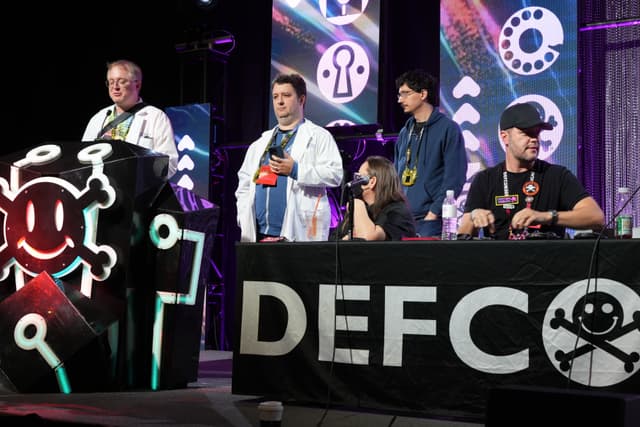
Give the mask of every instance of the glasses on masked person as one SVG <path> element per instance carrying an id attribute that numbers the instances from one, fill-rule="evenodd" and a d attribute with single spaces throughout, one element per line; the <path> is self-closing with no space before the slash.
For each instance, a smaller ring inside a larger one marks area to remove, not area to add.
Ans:
<path id="1" fill-rule="evenodd" d="M 364 183 L 368 183 L 368 182 L 370 178 L 368 175 L 364 174 L 360 174 L 359 172 L 355 172 L 353 175 L 353 181 L 355 182 Z"/>

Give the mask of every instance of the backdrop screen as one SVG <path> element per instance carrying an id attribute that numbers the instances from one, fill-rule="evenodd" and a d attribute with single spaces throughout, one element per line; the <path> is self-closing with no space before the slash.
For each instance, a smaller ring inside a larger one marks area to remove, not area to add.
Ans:
<path id="1" fill-rule="evenodd" d="M 323 126 L 362 124 L 372 124 L 377 122 L 379 30 L 380 2 L 375 0 L 274 0 L 272 11 L 271 79 L 280 73 L 299 73 L 304 77 L 307 85 L 307 101 L 304 115 L 317 124 Z M 271 113 L 270 122 L 272 126 L 277 122 Z"/>
<path id="2" fill-rule="evenodd" d="M 179 156 L 177 171 L 170 181 L 178 185 L 192 191 L 205 199 L 209 199 L 209 176 L 210 172 L 209 165 L 210 149 L 216 141 L 211 139 L 211 103 L 191 104 L 179 106 L 167 107 L 165 111 L 171 122 Z"/>
<path id="3" fill-rule="evenodd" d="M 540 159 L 563 165 L 576 173 L 577 154 L 577 16 L 575 0 L 546 0 L 524 1 L 502 0 L 441 0 L 441 35 L 440 39 L 441 83 L 440 91 L 441 107 L 462 127 L 469 161 L 468 178 L 479 170 L 495 165 L 504 159 L 504 150 L 498 136 L 500 114 L 508 106 L 517 102 L 534 102 L 546 120 L 554 124 L 553 130 L 541 132 Z M 462 198 L 464 199 L 470 183 L 469 178 Z"/>

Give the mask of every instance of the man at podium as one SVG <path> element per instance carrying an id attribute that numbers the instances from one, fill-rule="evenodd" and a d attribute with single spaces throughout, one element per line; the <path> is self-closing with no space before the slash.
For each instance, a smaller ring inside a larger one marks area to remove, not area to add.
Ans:
<path id="1" fill-rule="evenodd" d="M 178 155 L 174 139 L 174 135 L 170 120 L 166 114 L 158 108 L 145 103 L 140 96 L 142 81 L 142 71 L 138 65 L 128 60 L 118 60 L 107 64 L 106 86 L 110 97 L 114 104 L 103 108 L 91 118 L 82 137 L 82 141 L 93 141 L 97 139 L 105 139 L 120 140 L 162 153 L 169 156 L 168 178 L 174 175 L 177 169 Z"/>

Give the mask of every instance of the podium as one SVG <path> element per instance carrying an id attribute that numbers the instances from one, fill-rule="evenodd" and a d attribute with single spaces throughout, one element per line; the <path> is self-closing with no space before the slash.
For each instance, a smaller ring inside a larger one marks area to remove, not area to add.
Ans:
<path id="1" fill-rule="evenodd" d="M 96 360 L 105 360 L 103 377 L 95 380 L 97 390 L 147 387 L 151 389 L 179 387 L 192 380 L 193 367 L 173 374 L 172 367 L 198 365 L 191 348 L 199 348 L 200 324 L 202 316 L 201 265 L 207 242 L 214 238 L 219 208 L 205 201 L 186 207 L 179 201 L 198 197 L 167 182 L 168 156 L 120 141 L 71 142 L 48 143 L 0 157 L 0 215 L 3 220 L 3 244 L 0 248 L 0 304 L 11 308 L 0 312 L 0 323 L 4 331 L 0 336 L 0 378 L 19 391 L 49 391 L 53 383 L 62 392 L 91 388 L 84 373 L 96 370 Z M 39 328 L 47 332 L 35 348 L 20 342 L 21 333 Z M 164 309 L 169 320 L 160 319 L 158 311 L 159 301 L 168 307 L 179 305 L 181 310 Z M 174 342 L 174 332 L 182 341 L 179 349 L 168 351 L 161 345 Z M 70 313 L 65 322 L 45 315 L 56 311 Z M 66 366 L 65 375 L 60 376 L 60 366 Z M 11 368 L 4 363 L 11 359 Z M 52 296 L 43 301 L 42 295 Z"/>

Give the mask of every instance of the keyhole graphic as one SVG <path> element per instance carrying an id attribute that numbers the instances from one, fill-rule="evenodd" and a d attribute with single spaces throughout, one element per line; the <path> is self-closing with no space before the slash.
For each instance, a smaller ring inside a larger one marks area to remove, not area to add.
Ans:
<path id="1" fill-rule="evenodd" d="M 334 85 L 333 96 L 337 98 L 342 97 L 352 97 L 352 91 L 350 69 L 354 62 L 354 52 L 352 48 L 346 44 L 336 49 L 333 58 L 333 64 L 337 71 L 335 83 Z"/>

